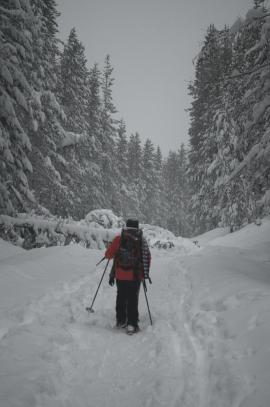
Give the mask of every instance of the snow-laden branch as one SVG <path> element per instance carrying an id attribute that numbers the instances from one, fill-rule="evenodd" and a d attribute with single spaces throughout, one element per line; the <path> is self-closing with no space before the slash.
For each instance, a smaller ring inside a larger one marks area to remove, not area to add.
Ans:
<path id="1" fill-rule="evenodd" d="M 61 142 L 60 144 L 60 148 L 63 148 L 76 145 L 84 141 L 86 137 L 86 134 L 84 133 L 79 134 L 77 133 L 67 131 L 65 136 Z"/>
<path id="2" fill-rule="evenodd" d="M 225 183 L 226 184 L 230 183 L 235 177 L 239 175 L 248 164 L 257 157 L 269 142 L 270 138 L 270 130 L 264 134 L 264 136 L 261 141 L 253 146 L 248 153 L 244 159 L 231 174 L 228 178 Z"/>

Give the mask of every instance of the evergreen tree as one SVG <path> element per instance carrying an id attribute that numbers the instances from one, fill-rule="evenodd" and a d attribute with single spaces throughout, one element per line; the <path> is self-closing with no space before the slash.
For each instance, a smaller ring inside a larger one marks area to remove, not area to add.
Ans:
<path id="1" fill-rule="evenodd" d="M 107 55 L 105 59 L 104 68 L 102 78 L 102 97 L 101 120 L 101 124 L 100 141 L 102 150 L 101 159 L 101 163 L 104 195 L 106 199 L 107 206 L 119 213 L 119 208 L 121 196 L 118 194 L 121 187 L 121 183 L 119 181 L 119 177 L 117 163 L 114 156 L 116 147 L 117 130 L 116 121 L 113 115 L 117 112 L 113 102 L 112 91 L 113 83 L 114 85 L 113 70 L 109 55 Z"/>
<path id="2" fill-rule="evenodd" d="M 167 228 L 177 235 L 188 236 L 192 230 L 189 221 L 189 208 L 188 203 L 189 199 L 188 182 L 186 174 L 187 168 L 187 157 L 184 145 L 182 143 L 180 150 L 177 152 L 170 151 L 164 166 L 164 181 L 167 201 L 166 212 L 166 216 Z"/>
<path id="3" fill-rule="evenodd" d="M 128 142 L 126 132 L 126 127 L 125 123 L 123 119 L 121 119 L 119 123 L 118 132 L 118 136 L 116 142 L 116 158 L 118 165 L 118 169 L 122 179 L 127 180 L 128 168 L 127 154 Z"/>
<path id="4" fill-rule="evenodd" d="M 166 214 L 166 227 L 174 233 L 177 234 L 178 230 L 177 224 L 178 222 L 178 210 L 179 186 L 177 181 L 178 169 L 178 163 L 179 165 L 177 154 L 176 152 L 170 151 L 164 165 L 164 179 L 165 191 L 168 204 Z"/>
<path id="5" fill-rule="evenodd" d="M 101 111 L 101 99 L 100 95 L 101 81 L 101 73 L 96 62 L 93 67 L 90 71 L 88 83 L 89 90 L 87 102 L 87 122 L 89 129 L 89 134 L 93 136 L 96 142 L 98 142 L 99 135 L 100 131 Z"/>
<path id="6" fill-rule="evenodd" d="M 218 155 L 218 146 L 215 125 L 215 120 L 216 112 L 222 105 L 223 101 L 222 96 L 225 89 L 224 77 L 229 73 L 231 62 L 231 46 L 228 29 L 218 31 L 214 26 L 210 26 L 208 30 L 204 44 L 196 65 L 195 80 L 193 84 L 189 88 L 194 100 L 190 109 L 191 121 L 191 126 L 189 131 L 190 137 L 189 166 L 188 174 L 193 194 L 192 200 L 193 224 L 197 234 L 214 227 L 218 224 L 219 216 L 217 209 L 218 197 L 215 187 L 215 174 L 212 170 Z"/>
<path id="7" fill-rule="evenodd" d="M 64 109 L 67 119 L 66 126 L 67 130 L 73 132 L 81 134 L 87 130 L 86 114 L 88 98 L 88 88 L 89 72 L 87 68 L 87 63 L 85 55 L 85 50 L 83 44 L 78 39 L 75 27 L 70 32 L 67 44 L 65 44 L 63 52 L 61 56 L 60 69 L 60 73 L 58 89 L 59 98 Z"/>
<path id="8" fill-rule="evenodd" d="M 126 131 L 126 127 L 125 123 L 122 118 L 119 123 L 116 142 L 115 151 L 115 160 L 117 165 L 118 177 L 118 182 L 120 186 L 118 201 L 118 205 L 120 209 L 119 213 L 125 218 L 128 218 L 131 212 L 134 214 L 138 210 L 135 210 L 136 204 L 134 201 L 134 192 L 130 187 L 128 180 L 129 163 L 128 162 L 128 141 Z"/>
<path id="9" fill-rule="evenodd" d="M 84 149 L 84 164 L 85 168 L 84 181 L 87 188 L 87 192 L 84 198 L 85 202 L 85 213 L 89 212 L 89 211 L 99 207 L 103 207 L 105 203 L 104 191 L 102 189 L 102 173 L 101 164 L 102 148 L 100 139 L 101 129 L 101 106 L 102 106 L 100 93 L 101 89 L 101 73 L 96 62 L 90 70 L 88 85 L 88 93 L 86 117 L 87 125 L 87 135 L 81 144 L 80 148 Z"/>
<path id="10" fill-rule="evenodd" d="M 59 151 L 63 155 L 64 159 L 58 169 L 64 184 L 66 185 L 68 196 L 65 203 L 66 214 L 79 218 L 83 217 L 92 204 L 90 188 L 91 184 L 87 182 L 86 174 L 95 172 L 88 167 L 89 162 L 94 150 L 94 141 L 91 137 L 89 123 L 88 125 L 89 113 L 90 92 L 89 79 L 90 75 L 87 66 L 84 45 L 79 40 L 75 28 L 73 28 L 70 33 L 67 43 L 64 48 L 60 61 L 60 74 L 58 84 L 58 95 L 66 115 L 66 135 L 60 146 Z"/>
<path id="11" fill-rule="evenodd" d="M 225 185 L 226 196 L 229 190 L 230 199 L 226 198 L 226 205 L 223 205 L 223 212 L 232 229 L 245 222 L 249 222 L 258 215 L 268 211 L 267 197 L 269 188 L 269 156 L 266 151 L 269 144 L 269 109 L 267 85 L 270 71 L 268 65 L 270 55 L 269 48 L 265 44 L 269 42 L 269 25 L 263 17 L 268 11 L 263 7 L 258 6 L 263 3 L 254 1 L 254 8 L 260 18 L 251 10 L 236 37 L 234 43 L 233 64 L 234 72 L 239 73 L 229 81 L 228 92 L 228 115 L 234 123 L 235 134 L 231 149 L 231 158 L 230 175 Z"/>
<path id="12" fill-rule="evenodd" d="M 153 224 L 166 228 L 166 216 L 168 204 L 166 197 L 164 181 L 163 176 L 163 159 L 161 150 L 158 145 L 154 154 L 154 160 L 155 182 L 156 194 L 155 211 L 153 215 Z"/>
<path id="13" fill-rule="evenodd" d="M 112 88 L 114 83 L 114 79 L 112 75 L 113 73 L 113 68 L 111 64 L 110 56 L 108 54 L 105 59 L 103 74 L 102 81 L 102 92 L 103 96 L 102 103 L 101 124 L 102 128 L 102 140 L 105 149 L 111 145 L 114 141 L 115 131 L 115 121 L 113 115 L 117 112 L 113 102 L 112 93 Z"/>
<path id="14" fill-rule="evenodd" d="M 157 200 L 157 180 L 155 174 L 154 151 L 154 146 L 150 139 L 147 139 L 144 145 L 142 155 L 142 174 L 141 191 L 142 195 L 141 206 L 141 210 L 143 214 L 146 223 L 152 224 L 155 217 L 156 211 L 155 207 Z"/>
<path id="15" fill-rule="evenodd" d="M 34 197 L 30 191 L 27 176 L 32 170 L 32 166 L 29 160 L 29 153 L 31 149 L 31 143 L 26 130 L 25 123 L 31 119 L 31 108 L 30 103 L 32 99 L 32 90 L 29 81 L 25 75 L 23 66 L 33 64 L 33 54 L 32 49 L 38 23 L 28 0 L 20 1 L 12 1 L 4 0 L 1 2 L 0 25 L 0 136 L 0 211 L 6 213 L 12 213 L 17 209 L 22 210 L 27 210 L 27 202 L 34 201 Z"/>
<path id="16" fill-rule="evenodd" d="M 32 0 L 32 9 L 39 23 L 39 30 L 33 42 L 33 53 L 34 57 L 31 66 L 27 65 L 24 68 L 33 89 L 32 93 L 34 97 L 31 105 L 33 120 L 33 125 L 29 120 L 28 127 L 28 132 L 32 145 L 32 150 L 30 154 L 30 159 L 33 167 L 33 171 L 29 178 L 31 188 L 35 191 L 35 195 L 39 203 L 54 212 L 61 214 L 64 208 L 63 204 L 67 197 L 66 191 L 59 172 L 56 167 L 64 159 L 59 155 L 58 148 L 62 140 L 65 136 L 65 131 L 62 126 L 63 121 L 65 118 L 64 112 L 57 99 L 56 92 L 58 68 L 56 62 L 59 55 L 57 34 L 58 30 L 56 18 L 60 15 L 56 9 L 56 4 L 54 0 L 50 0 L 46 2 L 42 0 Z"/>
<path id="17" fill-rule="evenodd" d="M 142 176 L 142 155 L 141 140 L 139 135 L 140 134 L 136 133 L 131 135 L 128 141 L 127 148 L 127 174 L 125 186 L 122 190 L 125 196 L 125 209 L 126 217 L 135 216 L 141 219 L 142 217 L 141 209 L 142 195 L 142 184 L 141 180 Z"/>
<path id="18" fill-rule="evenodd" d="M 134 183 L 134 185 L 139 185 L 141 180 L 142 168 L 142 152 L 140 135 L 136 132 L 135 135 L 131 134 L 128 145 L 128 162 L 129 168 L 128 175 L 128 179 L 130 183 Z"/>
<path id="19" fill-rule="evenodd" d="M 190 236 L 192 231 L 192 227 L 190 223 L 190 215 L 189 217 L 190 209 L 189 205 L 190 199 L 190 194 L 188 182 L 187 171 L 188 165 L 187 152 L 184 144 L 182 143 L 178 152 L 178 159 L 179 161 L 177 183 L 178 181 L 179 190 L 178 217 L 178 221 L 177 228 L 178 226 L 177 234 L 183 237 Z"/>
<path id="20" fill-rule="evenodd" d="M 190 89 L 194 100 L 191 107 L 190 150 L 189 176 L 193 192 L 193 204 L 195 233 L 201 232 L 221 224 L 230 226 L 232 230 L 262 214 L 269 213 L 269 117 L 269 59 L 270 25 L 266 17 L 269 11 L 264 6 L 264 2 L 254 0 L 254 8 L 247 13 L 246 21 L 241 22 L 236 31 L 226 29 L 215 33 L 213 29 L 210 30 L 217 42 L 214 48 L 209 35 L 197 62 L 195 80 Z M 211 54 L 219 57 L 213 65 L 214 71 L 206 62 L 212 62 L 209 58 Z"/>

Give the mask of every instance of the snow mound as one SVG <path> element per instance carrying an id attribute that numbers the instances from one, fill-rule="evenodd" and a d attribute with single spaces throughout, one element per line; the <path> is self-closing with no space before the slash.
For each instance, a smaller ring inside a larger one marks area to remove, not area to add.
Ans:
<path id="1" fill-rule="evenodd" d="M 270 218 L 266 218 L 262 219 L 257 222 L 249 224 L 231 234 L 229 228 L 217 228 L 197 236 L 193 238 L 193 242 L 198 244 L 200 247 L 207 246 L 218 246 L 233 247 L 245 249 L 257 249 L 262 246 L 268 244 L 270 235 Z M 270 252 L 270 246 L 269 249 Z"/>
<path id="2" fill-rule="evenodd" d="M 17 246 L 13 245 L 6 241 L 0 238 L 0 259 L 4 259 L 15 256 L 23 252 L 23 249 Z"/>
<path id="3" fill-rule="evenodd" d="M 124 222 L 122 218 L 115 215 L 112 211 L 113 210 L 103 209 L 99 209 L 91 211 L 87 214 L 85 218 L 85 222 L 88 226 L 96 228 L 101 227 L 105 228 L 106 229 L 116 229 L 120 228 L 124 226 Z"/>
<path id="4" fill-rule="evenodd" d="M 187 308 L 189 314 L 187 318 L 190 322 L 194 345 L 196 350 L 201 349 L 199 353 L 203 362 L 202 367 L 203 377 L 207 377 L 207 392 L 212 402 L 202 404 L 208 406 L 239 406 L 250 407 L 259 406 L 266 407 L 270 405 L 269 375 L 270 357 L 269 347 L 270 321 L 270 218 L 264 218 L 259 222 L 248 225 L 239 230 L 232 233 L 226 233 L 226 230 L 216 229 L 199 237 L 200 241 L 206 245 L 193 255 L 182 257 L 182 264 L 186 271 L 186 277 L 190 280 L 191 294 L 191 300 Z M 205 350 L 208 356 L 205 358 Z"/>
<path id="5" fill-rule="evenodd" d="M 178 250 L 182 250 L 184 252 L 188 252 L 194 249 L 194 243 L 189 239 L 180 237 L 176 237 L 173 233 L 161 227 L 146 224 L 142 225 L 143 233 L 150 247 L 154 248 L 163 249 L 170 249 L 174 248 Z"/>
<path id="6" fill-rule="evenodd" d="M 121 229 L 125 224 L 122 217 L 119 217 L 110 210 L 104 209 L 100 209 L 89 212 L 85 218 L 79 221 L 74 221 L 72 218 L 64 219 L 48 215 L 20 214 L 15 218 L 4 215 L 0 216 L 1 233 L 0 237 L 21 246 L 26 249 L 55 246 L 65 246 L 71 243 L 77 243 L 87 248 L 103 250 L 113 239 L 116 235 L 121 233 Z M 195 247 L 193 242 L 189 239 L 185 239 L 181 237 L 176 237 L 172 232 L 157 226 L 153 226 L 146 224 L 140 224 L 144 235 L 150 247 L 161 249 L 175 249 L 180 250 L 186 253 Z"/>
<path id="7" fill-rule="evenodd" d="M 209 231 L 195 237 L 193 239 L 196 243 L 197 241 L 200 246 L 203 246 L 207 244 L 217 238 L 220 237 L 227 235 L 229 232 L 229 228 L 216 228 L 214 229 Z"/>
<path id="8" fill-rule="evenodd" d="M 265 244 L 269 244 L 270 230 L 270 219 L 265 218 L 257 224 L 253 223 L 248 225 L 237 231 L 216 237 L 209 242 L 210 245 L 219 246 L 235 247 L 239 248 L 248 249 L 254 249 L 259 247 Z M 269 252 L 270 250 L 270 244 L 269 246 Z"/>
<path id="9" fill-rule="evenodd" d="M 118 231 L 114 229 L 106 229 L 95 224 L 90 227 L 84 221 L 78 222 L 71 219 L 58 219 L 54 217 L 51 218 L 42 216 L 37 216 L 26 214 L 22 214 L 15 218 L 5 215 L 0 216 L 1 233 L 0 237 L 13 243 L 21 246 L 25 249 L 30 249 L 42 247 L 59 246 L 65 246 L 71 243 L 77 243 L 87 248 L 94 249 L 104 249 L 113 238 Z"/>

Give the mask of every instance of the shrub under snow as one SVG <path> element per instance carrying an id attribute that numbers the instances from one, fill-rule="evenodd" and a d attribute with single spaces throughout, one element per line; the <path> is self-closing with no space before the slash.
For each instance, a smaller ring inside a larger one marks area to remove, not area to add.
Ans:
<path id="1" fill-rule="evenodd" d="M 103 209 L 98 209 L 88 213 L 84 220 L 76 221 L 70 218 L 62 219 L 48 214 L 40 215 L 21 214 L 15 218 L 4 215 L 0 216 L 0 237 L 26 249 L 30 249 L 38 247 L 60 246 L 67 245 L 71 243 L 77 243 L 85 247 L 93 249 L 104 249 L 125 224 L 122 218 L 114 214 L 111 210 Z M 177 237 L 171 232 L 160 227 L 146 224 L 141 225 L 144 236 L 148 242 L 149 246 L 153 248 L 166 249 L 174 248 L 186 251 L 195 246 L 189 239 L 185 239 L 181 237 Z"/>

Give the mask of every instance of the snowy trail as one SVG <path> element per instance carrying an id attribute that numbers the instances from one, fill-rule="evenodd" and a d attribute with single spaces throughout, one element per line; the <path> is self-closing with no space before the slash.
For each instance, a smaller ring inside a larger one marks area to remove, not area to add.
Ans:
<path id="1" fill-rule="evenodd" d="M 203 247 L 193 248 L 187 253 L 179 247 L 171 250 L 152 250 L 153 260 L 151 271 L 153 283 L 147 291 L 154 324 L 150 325 L 143 289 L 140 294 L 140 320 L 141 332 L 130 337 L 114 328 L 116 289 L 109 287 L 107 273 L 94 306 L 96 313 L 88 315 L 84 307 L 90 305 L 102 274 L 104 263 L 98 268 L 93 267 L 104 254 L 97 250 L 87 250 L 78 245 L 24 251 L 0 240 L 0 407 L 7 407 L 136 407 L 268 407 L 270 400 L 269 384 L 270 284 L 269 262 L 270 232 L 270 220 L 266 219 L 261 226 L 251 225 L 233 234 L 226 234 L 224 230 L 212 231 L 198 238 Z"/>
<path id="2" fill-rule="evenodd" d="M 190 284 L 180 266 L 179 259 L 174 256 L 169 257 L 157 252 L 153 266 L 153 285 L 149 287 L 148 295 L 155 326 L 150 326 L 143 290 L 140 294 L 140 324 L 143 331 L 131 337 L 114 328 L 114 315 L 115 289 L 109 288 L 106 277 L 95 303 L 96 313 L 88 315 L 84 310 L 85 305 L 89 305 L 101 276 L 101 269 L 61 286 L 27 305 L 21 310 L 20 323 L 12 327 L 1 339 L 1 365 L 5 364 L 5 376 L 2 381 L 2 395 L 5 407 L 18 406 L 97 406 L 172 406 L 203 406 L 200 378 L 199 353 L 186 321 L 185 304 L 190 294 Z M 26 377 L 20 376 L 20 370 L 30 374 Z M 12 393 L 11 387 L 16 388 L 16 394 Z"/>
<path id="3" fill-rule="evenodd" d="M 208 289 L 201 279 L 203 275 L 200 265 L 204 263 L 203 270 L 212 270 L 212 280 L 217 282 L 215 268 L 211 269 L 212 251 L 196 251 L 185 258 L 177 251 L 153 250 L 152 278 L 154 283 L 148 287 L 148 297 L 154 323 L 151 327 L 144 294 L 141 288 L 139 306 L 141 332 L 131 337 L 114 328 L 116 288 L 108 286 L 108 273 L 105 277 L 94 305 L 95 313 L 89 315 L 84 308 L 90 305 L 102 274 L 104 263 L 95 270 L 94 264 L 101 258 L 101 251 L 88 250 L 75 246 L 33 250 L 29 252 L 19 252 L 2 260 L 1 284 L 5 284 L 6 290 L 1 292 L 0 337 L 0 363 L 1 369 L 0 392 L 0 406 L 7 407 L 127 407 L 239 407 L 250 389 L 241 377 L 242 371 L 235 369 L 230 334 L 219 316 L 225 307 L 211 306 L 214 293 L 209 297 Z M 220 274 L 221 278 L 227 262 L 226 250 L 219 253 L 215 248 L 213 252 L 223 263 Z M 257 324 L 256 319 L 250 324 Z"/>
<path id="4" fill-rule="evenodd" d="M 141 320 L 142 332 L 130 338 L 123 332 L 114 329 L 114 311 L 115 291 L 105 284 L 99 295 L 96 305 L 96 314 L 88 315 L 82 311 L 81 302 L 82 298 L 87 298 L 90 281 L 86 281 L 79 287 L 69 287 L 66 293 L 69 299 L 65 302 L 63 296 L 59 299 L 60 303 L 56 308 L 61 307 L 61 303 L 65 303 L 72 323 L 66 323 L 66 334 L 64 339 L 62 331 L 58 342 L 54 340 L 54 353 L 59 359 L 58 364 L 64 373 L 61 379 L 59 394 L 65 406 L 134 406 L 178 406 L 181 400 L 182 405 L 197 406 L 198 402 L 197 388 L 195 374 L 196 369 L 193 350 L 182 322 L 180 299 L 178 293 L 176 301 L 170 297 L 177 295 L 172 291 L 173 284 L 169 281 L 164 269 L 168 268 L 168 260 L 159 259 L 159 266 L 154 276 L 154 286 L 150 287 L 148 293 L 155 322 L 154 328 L 150 327 L 142 291 L 140 300 Z M 52 320 L 46 304 L 49 325 Z"/>

